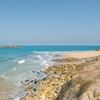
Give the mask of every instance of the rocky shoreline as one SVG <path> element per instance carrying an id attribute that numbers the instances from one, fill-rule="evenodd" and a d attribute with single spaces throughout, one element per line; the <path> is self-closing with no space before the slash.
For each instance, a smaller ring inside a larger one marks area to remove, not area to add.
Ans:
<path id="1" fill-rule="evenodd" d="M 21 46 L 0 46 L 0 48 L 21 48 Z"/>
<path id="2" fill-rule="evenodd" d="M 93 91 L 94 92 L 88 92 L 87 93 L 88 87 L 91 91 L 91 84 L 95 83 L 94 85 L 96 85 L 99 87 L 100 85 L 99 83 L 98 86 L 96 82 L 96 81 L 98 81 L 93 79 L 98 79 L 99 82 L 98 83 L 100 82 L 98 78 L 99 77 L 100 65 L 100 55 L 98 56 L 86 58 L 75 58 L 57 59 L 52 61 L 56 62 L 60 62 L 60 64 L 59 65 L 49 66 L 49 67 L 44 69 L 44 73 L 45 72 L 47 76 L 41 80 L 39 81 L 35 80 L 34 83 L 34 85 L 32 85 L 25 89 L 25 93 L 26 91 L 28 93 L 26 97 L 25 98 L 21 98 L 21 100 L 100 100 L 96 98 L 99 98 L 100 94 L 100 88 L 96 88 L 98 87 L 94 86 Z M 93 72 L 94 76 L 92 75 L 91 71 Z M 88 76 L 89 74 L 89 78 Z M 97 73 L 99 74 L 96 74 Z M 98 77 L 95 77 L 96 76 Z M 93 87 L 93 84 L 92 86 Z"/>

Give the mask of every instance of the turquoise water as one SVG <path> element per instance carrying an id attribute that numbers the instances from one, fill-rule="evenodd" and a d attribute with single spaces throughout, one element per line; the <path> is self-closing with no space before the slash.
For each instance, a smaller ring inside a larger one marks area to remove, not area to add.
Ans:
<path id="1" fill-rule="evenodd" d="M 11 87 L 13 83 L 13 86 L 18 88 L 20 86 L 20 82 L 25 80 L 28 79 L 40 79 L 44 77 L 45 76 L 44 73 L 42 73 L 39 75 L 38 76 L 35 72 L 34 74 L 33 71 L 38 71 L 43 70 L 43 68 L 53 64 L 51 60 L 53 56 L 54 57 L 55 53 L 56 54 L 67 52 L 88 51 L 92 51 L 98 49 L 100 49 L 100 46 L 22 46 L 22 48 L 18 48 L 14 49 L 10 48 L 11 49 L 0 49 L 0 76 L 2 79 L 0 79 L 0 87 L 5 87 L 1 89 L 0 90 L 1 91 L 2 91 L 0 95 L 2 99 L 3 97 L 1 95 L 5 95 L 3 93 L 3 91 L 6 91 L 6 87 L 8 90 L 8 86 Z M 18 94 L 14 92 L 15 94 L 12 95 L 12 97 L 18 97 L 19 92 L 17 90 Z M 6 82 L 4 81 L 8 82 L 9 85 L 5 86 L 3 86 L 3 82 Z M 3 79 L 3 81 L 1 80 Z"/>
<path id="2" fill-rule="evenodd" d="M 24 61 L 27 61 L 25 62 L 26 64 L 25 66 L 29 64 L 30 66 L 35 63 L 31 63 L 35 61 L 32 60 L 36 59 L 37 54 L 38 55 L 39 56 L 43 55 L 41 56 L 45 55 L 45 51 L 46 52 L 49 54 L 51 52 L 66 52 L 81 51 L 90 51 L 95 50 L 100 48 L 100 46 L 23 46 L 22 48 L 12 49 L 0 49 L 0 76 L 4 74 L 6 74 L 6 72 L 8 72 L 12 70 L 14 69 L 12 68 L 17 68 L 19 66 L 23 66 L 21 64 L 19 65 L 18 61 L 19 63 L 21 60 L 24 64 Z M 41 52 L 41 54 L 38 54 L 39 53 Z"/>
<path id="3" fill-rule="evenodd" d="M 22 46 L 22 48 L 10 49 L 0 49 L 0 76 L 7 75 L 13 71 L 15 72 L 13 73 L 17 73 L 17 69 L 18 70 L 18 74 L 21 74 L 22 72 L 21 70 L 27 71 L 25 70 L 29 71 L 33 69 L 34 70 L 38 70 L 44 68 L 44 67 L 49 65 L 50 64 L 50 60 L 52 57 L 53 53 L 69 52 L 84 51 L 90 51 L 98 49 L 100 49 L 100 46 Z M 28 65 L 28 69 L 27 67 Z M 23 68 L 24 66 L 24 70 Z"/>

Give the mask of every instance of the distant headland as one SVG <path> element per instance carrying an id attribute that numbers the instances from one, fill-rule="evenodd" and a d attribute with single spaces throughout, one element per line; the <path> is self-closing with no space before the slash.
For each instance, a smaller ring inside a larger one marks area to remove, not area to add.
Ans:
<path id="1" fill-rule="evenodd" d="M 21 46 L 0 46 L 0 48 L 21 48 Z"/>

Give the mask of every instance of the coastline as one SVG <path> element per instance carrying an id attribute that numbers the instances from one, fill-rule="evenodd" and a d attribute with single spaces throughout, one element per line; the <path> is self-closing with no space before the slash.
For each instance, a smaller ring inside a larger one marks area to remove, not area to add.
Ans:
<path id="1" fill-rule="evenodd" d="M 95 67 L 95 63 L 100 63 L 100 52 L 98 51 L 93 51 L 89 52 L 76 52 L 66 53 L 62 56 L 64 56 L 64 59 L 57 59 L 53 61 L 56 62 L 61 62 L 58 65 L 54 64 L 54 66 L 49 66 L 46 68 L 44 68 L 44 72 L 48 75 L 47 76 L 38 82 L 36 81 L 34 85 L 34 86 L 29 87 L 24 91 L 28 92 L 28 95 L 24 98 L 20 99 L 23 100 L 64 100 L 62 99 L 61 99 L 60 95 L 60 91 L 61 91 L 64 84 L 69 82 L 76 76 L 85 68 L 89 66 L 93 66 L 94 65 Z M 57 55 L 55 56 L 59 56 L 61 55 Z"/>

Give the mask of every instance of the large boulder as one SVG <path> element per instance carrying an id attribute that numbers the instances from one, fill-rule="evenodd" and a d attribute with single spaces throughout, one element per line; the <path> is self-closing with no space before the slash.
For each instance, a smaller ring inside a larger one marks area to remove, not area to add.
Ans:
<path id="1" fill-rule="evenodd" d="M 100 67 L 99 63 L 94 65 L 88 66 L 87 66 L 77 75 L 69 82 L 66 82 L 63 86 L 61 90 L 57 99 L 55 100 L 100 100 Z"/>

